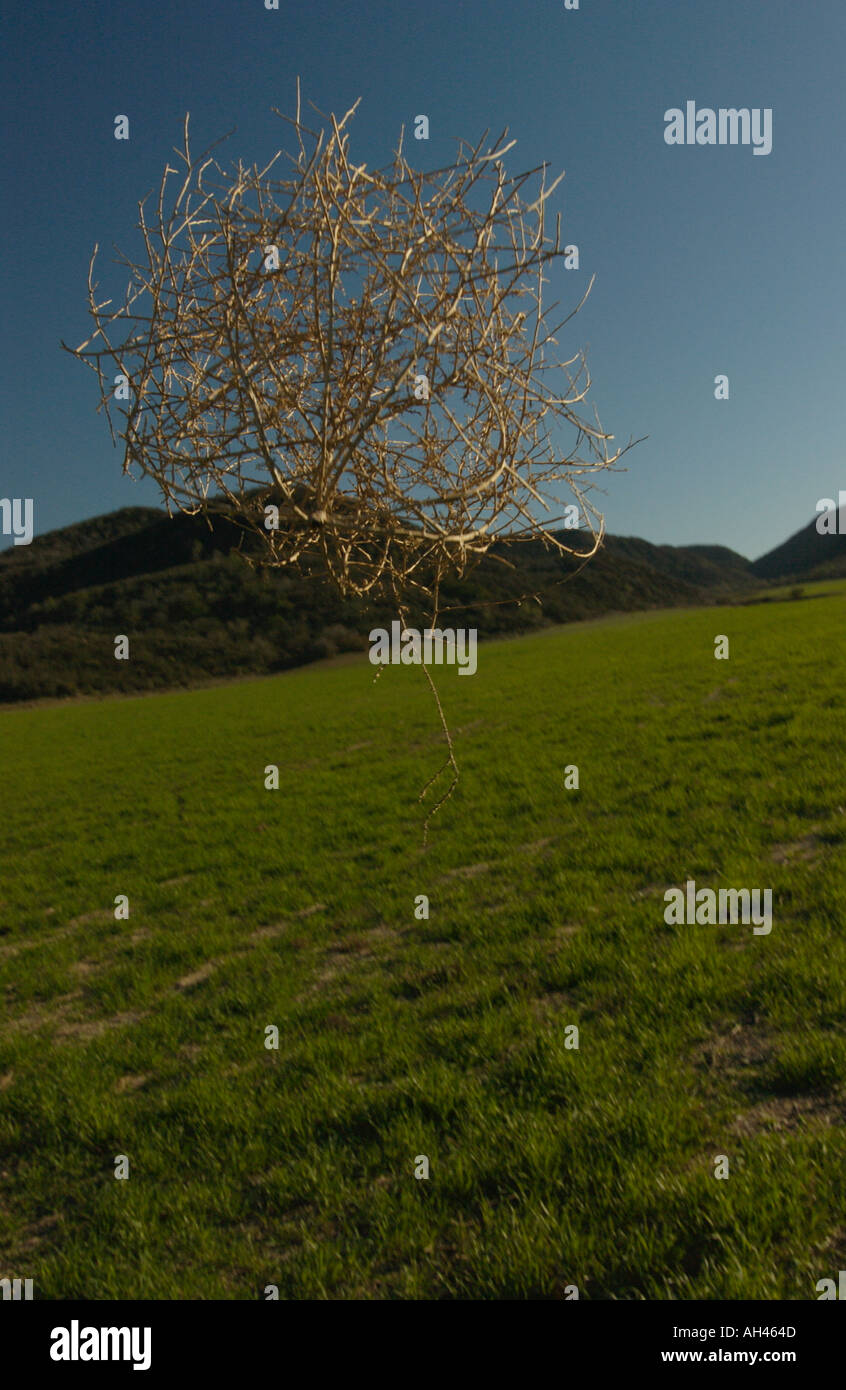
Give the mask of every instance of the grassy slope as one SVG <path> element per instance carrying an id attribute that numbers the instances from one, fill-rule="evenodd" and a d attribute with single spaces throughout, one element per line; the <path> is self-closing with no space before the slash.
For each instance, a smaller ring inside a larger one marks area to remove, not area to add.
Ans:
<path id="1" fill-rule="evenodd" d="M 444 674 L 440 682 L 463 773 L 422 854 L 416 793 L 440 762 L 436 715 L 420 671 L 389 668 L 373 686 L 368 665 L 311 670 L 199 692 L 3 711 L 0 726 L 7 812 L 0 831 L 0 972 L 5 1008 L 0 1065 L 0 1273 L 36 1278 L 36 1297 L 258 1297 L 269 1282 L 285 1297 L 558 1297 L 572 1281 L 586 1298 L 816 1297 L 814 1285 L 845 1262 L 846 876 L 844 585 L 820 601 L 642 615 L 486 646 L 475 678 Z M 691 876 L 700 886 L 773 887 L 775 924 L 768 938 L 742 926 L 665 927 L 663 890 Z M 713 660 L 714 635 L 730 635 L 731 661 Z M 263 768 L 279 763 L 282 790 L 264 791 Z M 582 789 L 563 790 L 563 768 L 578 763 Z M 130 921 L 113 920 L 116 893 L 130 895 Z M 112 1178 L 117 1153 L 130 1156 L 130 1181 Z M 411 1176 L 417 1154 L 431 1158 L 429 1182 Z M 712 1177 L 715 1155 L 730 1156 L 729 1181 Z M 263 1048 L 265 1026 L 280 1026 L 279 1052 Z M 412 901 L 425 892 L 431 920 L 415 921 Z M 564 1048 L 568 1023 L 580 1026 L 580 1050 Z"/>

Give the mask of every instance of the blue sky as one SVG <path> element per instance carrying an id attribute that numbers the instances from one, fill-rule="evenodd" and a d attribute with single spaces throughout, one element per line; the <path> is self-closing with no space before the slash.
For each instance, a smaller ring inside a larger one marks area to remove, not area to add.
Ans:
<path id="1" fill-rule="evenodd" d="M 48 2 L 8 10 L 2 75 L 5 272 L 1 497 L 34 497 L 36 533 L 127 505 L 161 503 L 155 485 L 126 479 L 101 412 L 95 376 L 58 347 L 89 336 L 85 281 L 93 245 L 137 253 L 137 201 L 157 184 L 189 110 L 195 150 L 235 127 L 223 155 L 264 162 L 291 137 L 271 106 L 294 114 L 298 74 L 305 99 L 340 115 L 360 96 L 350 154 L 372 167 L 389 164 L 403 122 L 408 156 L 419 167 L 438 168 L 454 159 L 458 137 L 473 142 L 506 126 L 518 143 L 505 159 L 510 174 L 549 161 L 552 175 L 567 170 L 551 204 L 562 212 L 563 238 L 580 246 L 581 269 L 556 273 L 550 296 L 570 308 L 595 272 L 594 292 L 559 340 L 563 357 L 586 348 L 600 420 L 621 441 L 648 434 L 596 497 L 610 531 L 666 544 L 721 543 L 755 559 L 813 518 L 817 500 L 846 485 L 842 448 L 846 367 L 844 296 L 844 74 L 846 7 L 841 0 L 585 0 L 572 12 L 559 0 L 444 0 L 290 4 L 268 12 L 262 0 L 172 0 L 167 4 L 90 0 L 78 7 Z M 700 107 L 772 108 L 773 152 L 757 157 L 749 146 L 667 146 L 663 113 L 690 100 Z M 429 143 L 409 141 L 416 114 L 430 119 Z M 130 116 L 130 141 L 112 137 L 116 114 Z M 729 375 L 730 400 L 714 400 L 714 377 Z"/>

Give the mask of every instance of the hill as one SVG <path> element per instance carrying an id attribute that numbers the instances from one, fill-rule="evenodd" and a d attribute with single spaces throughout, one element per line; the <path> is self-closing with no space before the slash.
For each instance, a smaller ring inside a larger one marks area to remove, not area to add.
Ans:
<path id="1" fill-rule="evenodd" d="M 369 631 L 396 616 L 387 606 L 342 599 L 318 574 L 256 570 L 246 562 L 256 546 L 224 508 L 207 520 L 146 507 L 125 509 L 36 537 L 29 547 L 13 547 L 0 554 L 0 702 L 49 697 L 159 689 L 242 675 L 269 673 L 366 646 Z M 749 594 L 759 582 L 765 558 L 755 566 L 726 547 L 654 545 L 638 538 L 608 535 L 600 552 L 583 567 L 533 542 L 495 550 L 463 580 L 450 581 L 442 591 L 444 622 L 477 628 L 482 639 L 620 612 L 705 604 Z M 130 661 L 114 661 L 114 638 L 119 633 L 130 637 Z M 411 610 L 416 626 L 426 625 L 429 613 Z"/>
<path id="2" fill-rule="evenodd" d="M 840 531 L 835 534 L 820 534 L 817 530 L 816 519 L 792 535 L 789 539 L 760 558 L 751 565 L 752 574 L 761 579 L 768 580 L 789 579 L 795 577 L 807 579 L 846 577 L 846 510 L 840 509 Z"/>

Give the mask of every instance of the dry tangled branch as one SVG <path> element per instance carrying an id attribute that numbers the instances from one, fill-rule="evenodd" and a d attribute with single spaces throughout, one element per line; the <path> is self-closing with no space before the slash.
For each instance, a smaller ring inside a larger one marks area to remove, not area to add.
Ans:
<path id="1" fill-rule="evenodd" d="M 288 178 L 269 178 L 281 151 L 264 167 L 222 168 L 208 151 L 192 160 L 186 115 L 180 167 L 165 167 L 153 219 L 138 205 L 147 265 L 133 265 L 123 305 L 97 301 L 93 254 L 89 271 L 89 305 L 97 331 L 73 352 L 96 371 L 114 440 L 110 404 L 124 399 L 125 473 L 135 465 L 158 482 L 169 509 L 205 513 L 228 502 L 242 525 L 261 536 L 263 562 L 276 566 L 317 558 L 343 594 L 389 594 L 401 613 L 410 594 L 430 601 L 437 621 L 437 593 L 445 574 L 462 574 L 497 541 L 538 539 L 562 552 L 576 553 L 561 536 L 563 482 L 577 501 L 580 528 L 599 546 L 604 525 L 579 480 L 616 462 L 625 449 L 608 452 L 609 435 L 578 413 L 592 384 L 583 354 L 548 364 L 545 351 L 582 302 L 551 330 L 541 301 L 545 266 L 562 255 L 559 216 L 554 237 L 546 234 L 546 203 L 560 179 L 547 186 L 545 164 L 511 179 L 503 167 L 507 130 L 487 153 L 461 143 L 455 164 L 429 174 L 409 166 L 400 139 L 391 168 L 372 172 L 350 161 L 347 125 L 359 103 L 316 133 L 301 123 L 298 85 L 295 153 Z M 558 458 L 549 426 L 563 423 L 576 431 L 571 454 Z M 538 196 L 526 203 L 520 192 L 533 175 L 541 174 Z"/>
<path id="2" fill-rule="evenodd" d="M 266 543 L 265 561 L 281 566 L 318 553 L 342 593 L 433 591 L 439 577 L 484 554 L 496 539 L 538 539 L 573 553 L 554 531 L 563 522 L 555 483 L 566 481 L 597 546 L 603 523 L 576 480 L 618 461 L 600 427 L 576 414 L 591 386 L 584 355 L 547 365 L 544 350 L 555 339 L 542 310 L 543 267 L 566 252 L 545 231 L 545 205 L 559 178 L 527 205 L 519 193 L 536 170 L 508 179 L 502 163 L 504 132 L 492 153 L 461 146 L 458 161 L 446 170 L 419 174 L 403 158 L 401 137 L 392 168 L 373 173 L 349 160 L 346 127 L 358 104 L 319 135 L 301 124 L 298 101 L 292 176 L 274 182 L 257 166 L 228 175 L 208 153 L 192 161 L 186 116 L 181 170 L 165 167 L 153 225 L 138 205 L 148 265 L 135 267 L 121 308 L 97 302 L 91 258 L 88 297 L 97 332 L 74 352 L 97 370 L 105 410 L 124 395 L 125 472 L 135 465 L 158 482 L 169 507 L 195 513 L 224 498 Z M 548 431 L 555 420 L 576 427 L 573 455 L 558 461 Z M 167 212 L 168 179 L 179 172 L 182 184 Z M 568 384 L 563 396 L 545 384 L 550 371 Z M 118 344 L 111 339 L 118 326 L 129 328 Z"/>

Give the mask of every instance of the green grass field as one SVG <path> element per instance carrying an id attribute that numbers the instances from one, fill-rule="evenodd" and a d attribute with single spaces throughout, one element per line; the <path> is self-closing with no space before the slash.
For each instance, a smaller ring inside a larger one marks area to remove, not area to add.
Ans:
<path id="1" fill-rule="evenodd" d="M 821 598 L 610 619 L 481 647 L 476 676 L 442 672 L 439 683 L 462 771 L 457 792 L 433 821 L 425 853 L 417 794 L 443 758 L 437 713 L 420 669 L 387 668 L 376 683 L 366 660 L 186 693 L 8 709 L 0 714 L 5 811 L 0 832 L 0 1275 L 34 1278 L 36 1298 L 260 1298 L 271 1283 L 283 1298 L 563 1298 L 568 1284 L 588 1299 L 816 1298 L 815 1282 L 846 1266 L 846 623 L 846 584 L 825 584 Z M 774 925 L 768 937 L 747 926 L 665 926 L 663 891 L 690 878 L 700 887 L 772 887 Z M 730 636 L 730 661 L 714 660 L 716 634 Z M 279 764 L 280 790 L 264 790 L 264 767 Z M 579 766 L 580 790 L 564 789 L 566 765 Z M 116 894 L 130 898 L 129 920 L 115 920 Z M 429 1157 L 430 1179 L 414 1179 L 416 1156 Z M 129 1181 L 114 1179 L 118 1154 L 129 1157 Z M 413 915 L 418 894 L 430 898 L 429 920 Z M 264 1048 L 267 1026 L 279 1026 L 278 1051 Z M 714 1177 L 716 1156 L 729 1157 L 729 1178 Z M 579 1050 L 566 1046 L 570 1024 L 579 1026 Z"/>

